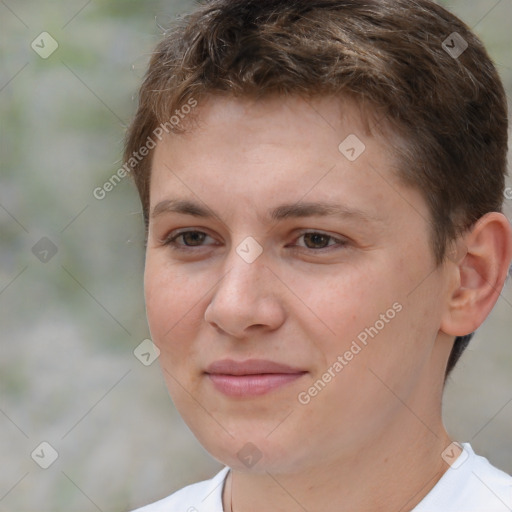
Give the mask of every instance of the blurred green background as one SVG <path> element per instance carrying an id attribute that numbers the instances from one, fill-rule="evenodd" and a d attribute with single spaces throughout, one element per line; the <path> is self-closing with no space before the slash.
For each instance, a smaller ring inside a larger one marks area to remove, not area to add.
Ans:
<path id="1" fill-rule="evenodd" d="M 148 335 L 143 300 L 143 224 L 137 194 L 130 180 L 126 178 L 100 201 L 92 195 L 120 166 L 124 131 L 136 109 L 135 96 L 151 52 L 165 27 L 194 4 L 189 1 L 48 1 L 36 2 L 0 0 L 0 349 L 0 512 L 40 511 L 124 511 L 149 503 L 191 482 L 211 477 L 222 466 L 206 453 L 177 414 L 167 394 L 157 363 L 144 367 L 132 352 Z M 512 286 L 509 282 L 491 315 L 480 330 L 448 383 L 444 404 L 446 423 L 455 439 L 471 442 L 476 451 L 512 474 Z M 512 0 L 474 2 L 442 1 L 480 35 L 496 63 L 511 99 L 512 85 Z M 44 440 L 58 451 L 58 459 L 47 469 L 39 468 L 30 455 Z M 41 53 L 51 48 L 52 41 L 37 36 L 47 31 L 58 44 L 57 50 L 44 60 L 30 47 L 33 40 Z M 505 214 L 512 219 L 512 199 L 508 199 Z"/>

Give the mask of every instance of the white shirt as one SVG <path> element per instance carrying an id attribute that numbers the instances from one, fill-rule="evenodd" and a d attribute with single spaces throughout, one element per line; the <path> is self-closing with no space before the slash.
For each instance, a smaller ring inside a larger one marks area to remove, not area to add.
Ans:
<path id="1" fill-rule="evenodd" d="M 469 443 L 462 443 L 463 451 L 434 487 L 411 512 L 512 512 L 512 477 L 491 465 L 487 459 L 475 454 Z M 222 504 L 222 493 L 225 481 L 230 469 L 227 465 L 211 479 L 189 485 L 177 491 L 171 495 L 157 502 L 138 509 L 132 512 L 224 512 Z"/>

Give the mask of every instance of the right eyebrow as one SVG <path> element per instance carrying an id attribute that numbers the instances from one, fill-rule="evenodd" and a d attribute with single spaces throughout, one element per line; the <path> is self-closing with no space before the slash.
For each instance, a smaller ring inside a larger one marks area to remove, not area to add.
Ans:
<path id="1" fill-rule="evenodd" d="M 210 218 L 214 217 L 213 212 L 197 203 L 188 200 L 172 199 L 160 201 L 153 209 L 151 215 L 152 219 L 166 213 L 177 213 L 195 216 L 198 217 Z"/>

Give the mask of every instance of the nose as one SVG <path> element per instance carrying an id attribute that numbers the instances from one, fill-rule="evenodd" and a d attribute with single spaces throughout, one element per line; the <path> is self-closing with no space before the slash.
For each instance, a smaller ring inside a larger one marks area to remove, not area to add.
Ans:
<path id="1" fill-rule="evenodd" d="M 270 331 L 277 329 L 285 321 L 285 311 L 281 299 L 281 293 L 283 293 L 283 285 L 267 267 L 264 260 L 261 256 L 250 264 L 245 261 L 234 250 L 227 261 L 227 271 L 214 290 L 212 299 L 205 312 L 205 320 L 211 325 L 229 335 L 240 339 L 253 335 L 257 330 Z"/>

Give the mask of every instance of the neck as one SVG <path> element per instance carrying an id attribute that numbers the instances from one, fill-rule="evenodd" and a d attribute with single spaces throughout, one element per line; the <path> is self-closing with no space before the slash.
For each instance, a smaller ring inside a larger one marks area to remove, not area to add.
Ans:
<path id="1" fill-rule="evenodd" d="M 311 512 L 321 510 L 325 512 L 410 512 L 437 483 L 448 467 L 440 455 L 451 441 L 440 419 L 434 424 L 428 421 L 428 427 L 409 410 L 404 408 L 404 417 L 395 423 L 395 427 L 378 438 L 365 443 L 363 448 L 347 457 L 335 457 L 322 463 L 291 474 L 268 471 L 257 474 L 245 471 L 231 470 L 224 490 L 224 511 L 229 512 L 254 512 L 262 510 L 271 510 L 277 512 Z"/>

